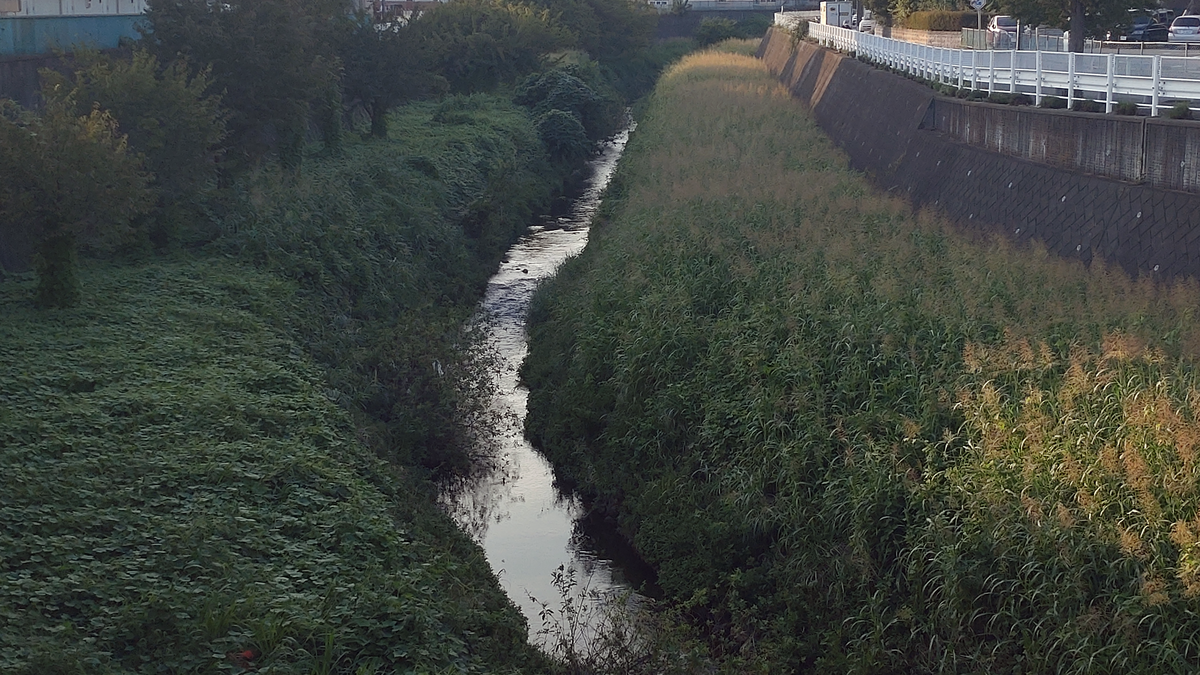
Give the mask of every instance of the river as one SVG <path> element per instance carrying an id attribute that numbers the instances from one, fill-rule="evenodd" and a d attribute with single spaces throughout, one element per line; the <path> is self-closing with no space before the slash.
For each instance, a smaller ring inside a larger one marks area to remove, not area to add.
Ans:
<path id="1" fill-rule="evenodd" d="M 624 557 L 619 538 L 594 523 L 580 521 L 585 512 L 575 496 L 561 492 L 555 485 L 552 467 L 531 445 L 523 433 L 528 391 L 518 383 L 518 370 L 527 353 L 526 320 L 531 299 L 540 281 L 554 274 L 564 261 L 580 252 L 587 243 L 589 226 L 632 130 L 632 125 L 603 147 L 602 152 L 591 161 L 592 174 L 581 195 L 573 202 L 569 214 L 536 225 L 511 248 L 498 273 L 491 279 L 479 313 L 487 328 L 487 344 L 499 357 L 495 378 L 498 394 L 493 406 L 501 419 L 494 442 L 496 460 L 488 473 L 443 494 L 442 506 L 481 546 L 507 594 L 529 619 L 531 640 L 544 645 L 546 636 L 541 635 L 543 602 L 558 613 L 561 587 L 552 583 L 557 569 L 575 576 L 574 596 L 585 589 L 610 597 L 633 589 L 627 570 L 640 587 L 642 579 L 635 560 L 621 565 L 613 560 Z M 586 640 L 587 626 L 576 639 Z"/>

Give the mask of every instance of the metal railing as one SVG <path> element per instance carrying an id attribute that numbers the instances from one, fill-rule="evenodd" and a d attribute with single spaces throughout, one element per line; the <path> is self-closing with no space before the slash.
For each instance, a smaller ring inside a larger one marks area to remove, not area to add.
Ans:
<path id="1" fill-rule="evenodd" d="M 1118 103 L 1131 102 L 1148 109 L 1152 117 L 1179 101 L 1200 101 L 1200 59 L 1157 55 L 1093 54 L 1067 52 L 974 50 L 941 48 L 905 42 L 817 23 L 809 23 L 809 35 L 823 45 L 856 54 L 870 61 L 929 80 L 992 93 L 1003 92 L 1028 94 L 1038 105 L 1046 95 L 1065 97 L 1067 107 L 1072 107 L 1077 100 L 1092 99 L 1103 103 L 1110 114 Z"/>

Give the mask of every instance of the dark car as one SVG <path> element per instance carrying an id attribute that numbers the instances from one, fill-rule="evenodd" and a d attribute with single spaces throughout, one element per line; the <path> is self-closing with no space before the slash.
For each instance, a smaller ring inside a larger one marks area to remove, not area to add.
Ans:
<path id="1" fill-rule="evenodd" d="M 1168 26 L 1157 21 L 1152 16 L 1139 16 L 1134 18 L 1125 34 L 1121 36 L 1121 40 L 1147 42 L 1166 42 L 1168 38 Z"/>

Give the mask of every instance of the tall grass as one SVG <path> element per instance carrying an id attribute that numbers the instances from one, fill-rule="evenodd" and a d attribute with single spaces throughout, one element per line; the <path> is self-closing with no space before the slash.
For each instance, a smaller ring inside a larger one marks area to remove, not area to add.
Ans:
<path id="1" fill-rule="evenodd" d="M 1195 462 L 1197 387 L 1192 362 L 1200 346 L 1196 283 L 1157 287 L 1096 263 L 1090 267 L 964 232 L 870 188 L 760 64 L 744 56 L 710 52 L 689 57 L 665 74 L 629 147 L 587 250 L 541 291 L 533 306 L 532 353 L 522 372 L 531 389 L 529 431 L 567 477 L 595 499 L 619 505 L 624 529 L 660 573 L 660 583 L 683 611 L 710 636 L 710 647 L 730 671 L 903 672 L 1067 672 L 1179 670 L 1200 655 L 1195 599 L 1200 582 Z"/>

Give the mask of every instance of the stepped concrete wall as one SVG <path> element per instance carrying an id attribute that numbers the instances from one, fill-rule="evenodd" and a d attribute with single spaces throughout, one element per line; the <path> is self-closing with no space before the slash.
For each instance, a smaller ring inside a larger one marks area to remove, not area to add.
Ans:
<path id="1" fill-rule="evenodd" d="M 1200 123 L 1169 120 L 1149 120 L 973 103 L 937 96 L 925 86 L 806 42 L 794 43 L 788 33 L 772 29 L 761 43 L 758 54 L 848 156 L 851 166 L 867 174 L 879 188 L 906 195 L 915 208 L 935 208 L 969 231 L 997 233 L 1017 241 L 1039 240 L 1053 253 L 1090 262 L 1097 256 L 1136 275 L 1165 279 L 1183 276 L 1200 277 L 1200 188 L 1195 188 L 1197 168 L 1188 161 L 1200 147 Z M 966 125 L 973 114 L 994 121 L 992 128 L 976 122 Z M 1034 129 L 1042 129 L 1043 142 L 1030 142 Z"/>

